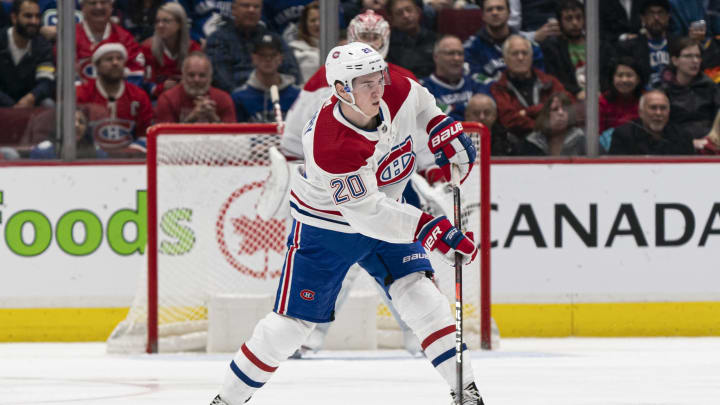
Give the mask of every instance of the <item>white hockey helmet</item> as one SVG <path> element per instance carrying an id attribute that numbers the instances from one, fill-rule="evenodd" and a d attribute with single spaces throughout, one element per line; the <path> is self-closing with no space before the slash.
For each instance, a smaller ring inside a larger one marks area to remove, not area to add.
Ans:
<path id="1" fill-rule="evenodd" d="M 332 88 L 333 93 L 342 101 L 347 102 L 339 94 L 335 85 L 336 82 L 341 82 L 345 90 L 351 98 L 351 102 L 347 103 L 354 106 L 355 100 L 352 94 L 353 86 L 353 79 L 362 76 L 376 72 L 381 72 L 386 85 L 390 84 L 387 68 L 387 64 L 382 56 L 370 46 L 361 42 L 354 42 L 341 46 L 337 46 L 330 50 L 325 63 L 327 84 Z"/>
<path id="2" fill-rule="evenodd" d="M 363 33 L 374 33 L 379 35 L 382 39 L 382 46 L 377 51 L 381 54 L 383 58 L 386 58 L 389 50 L 390 28 L 389 24 L 381 15 L 377 14 L 372 10 L 368 10 L 352 18 L 348 26 L 347 31 L 348 42 L 352 42 L 361 41 L 360 37 L 361 37 Z"/>

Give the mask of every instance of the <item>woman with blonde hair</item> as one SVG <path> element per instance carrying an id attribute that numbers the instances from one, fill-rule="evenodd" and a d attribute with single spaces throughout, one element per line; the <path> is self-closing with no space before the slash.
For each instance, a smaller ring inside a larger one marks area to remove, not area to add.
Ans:
<path id="1" fill-rule="evenodd" d="M 320 66 L 320 58 L 318 45 L 320 33 L 320 21 L 319 4 L 317 0 L 306 5 L 303 10 L 298 25 L 298 30 L 297 39 L 292 41 L 288 44 L 293 51 L 301 71 L 302 78 L 304 83 L 317 71 Z"/>
<path id="2" fill-rule="evenodd" d="M 153 36 L 144 41 L 141 46 L 144 55 L 146 59 L 146 66 L 145 79 L 146 89 L 154 100 L 163 92 L 179 83 L 181 75 L 181 66 L 186 56 L 195 51 L 202 51 L 201 45 L 190 39 L 188 18 L 184 9 L 179 3 L 169 2 L 160 7 L 157 12 L 155 20 L 155 30 Z"/>

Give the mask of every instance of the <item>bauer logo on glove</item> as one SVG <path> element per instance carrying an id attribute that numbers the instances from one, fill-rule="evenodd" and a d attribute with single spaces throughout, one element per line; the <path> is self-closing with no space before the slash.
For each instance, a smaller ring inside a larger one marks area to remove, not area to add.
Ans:
<path id="1" fill-rule="evenodd" d="M 460 170 L 460 174 L 461 182 L 467 178 L 475 160 L 477 152 L 472 141 L 463 131 L 462 124 L 453 120 L 452 118 L 439 116 L 433 119 L 428 126 L 429 138 L 428 145 L 435 158 L 435 162 L 443 172 L 445 178 L 450 180 L 450 170 L 451 164 L 456 164 Z"/>

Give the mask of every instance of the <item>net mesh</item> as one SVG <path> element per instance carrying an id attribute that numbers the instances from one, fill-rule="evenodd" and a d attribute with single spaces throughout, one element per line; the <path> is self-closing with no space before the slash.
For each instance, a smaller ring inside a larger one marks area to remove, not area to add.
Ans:
<path id="1" fill-rule="evenodd" d="M 255 214 L 256 204 L 269 169 L 268 147 L 279 145 L 279 136 L 272 133 L 247 133 L 239 127 L 234 133 L 204 133 L 182 135 L 159 132 L 156 139 L 157 245 L 148 247 L 157 251 L 159 351 L 165 352 L 203 350 L 207 342 L 208 308 L 210 297 L 221 294 L 244 293 L 275 294 L 283 263 L 287 236 L 292 219 L 263 220 Z M 127 318 L 116 327 L 108 341 L 108 352 L 143 352 L 146 346 L 148 310 L 147 273 L 143 274 Z M 466 341 L 472 349 L 479 347 L 479 261 L 475 261 L 472 268 L 464 272 L 464 313 Z M 475 171 L 463 185 L 465 228 L 479 234 L 479 174 Z M 402 338 L 397 324 L 386 305 L 382 303 L 377 307 L 378 342 L 380 347 L 402 347 Z M 448 298 L 449 305 L 454 305 L 454 269 L 447 264 L 433 260 L 437 285 Z M 355 284 L 354 291 L 378 292 L 367 278 Z M 470 134 L 477 141 L 479 135 Z"/>

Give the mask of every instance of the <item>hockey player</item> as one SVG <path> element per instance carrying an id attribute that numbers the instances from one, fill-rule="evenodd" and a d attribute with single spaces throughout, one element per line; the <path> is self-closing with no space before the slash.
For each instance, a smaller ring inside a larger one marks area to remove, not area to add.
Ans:
<path id="1" fill-rule="evenodd" d="M 332 320 L 337 291 L 349 267 L 357 262 L 381 285 L 401 316 L 420 339 L 427 357 L 451 388 L 456 385 L 455 348 L 455 326 L 445 298 L 425 274 L 433 271 L 426 252 L 435 251 L 450 259 L 457 251 L 471 262 L 477 253 L 471 234 L 464 235 L 444 217 L 434 217 L 399 200 L 416 163 L 415 154 L 418 145 L 427 143 L 442 171 L 449 172 L 451 165 L 457 165 L 463 179 L 468 175 L 476 156 L 475 148 L 459 123 L 446 116 L 436 107 L 434 98 L 422 86 L 402 76 L 391 81 L 384 58 L 367 45 L 356 42 L 331 49 L 325 63 L 327 82 L 333 84 L 333 94 L 306 125 L 303 134 L 304 164 L 292 171 L 290 204 L 294 222 L 288 238 L 288 248 L 273 311 L 257 324 L 251 338 L 243 344 L 229 365 L 223 386 L 210 405 L 240 405 L 249 400 L 253 393 L 267 382 L 279 365 L 305 341 L 315 325 Z M 470 364 L 463 364 L 463 405 L 482 405 Z"/>
<path id="2" fill-rule="evenodd" d="M 271 166 L 271 173 L 258 203 L 258 213 L 262 219 L 268 220 L 272 217 L 286 217 L 289 213 L 288 191 L 289 173 L 288 161 L 292 161 L 291 166 L 299 163 L 303 156 L 301 137 L 304 124 L 308 122 L 317 109 L 333 92 L 326 79 L 325 67 L 321 66 L 306 84 L 288 113 L 281 142 L 281 152 L 273 148 L 270 152 Z M 384 18 L 370 9 L 353 18 L 348 27 L 348 42 L 360 41 L 370 45 L 385 58 L 388 53 L 390 35 L 390 26 Z M 391 302 L 385 300 L 387 307 L 397 321 L 403 335 L 403 347 L 412 355 L 418 354 L 421 349 L 418 341 L 410 329 L 398 316 Z M 321 349 L 331 323 L 319 325 L 293 357 L 300 357 L 308 350 L 316 351 Z M 417 166 L 427 176 L 429 184 L 442 177 L 434 163 L 431 155 L 425 147 Z M 336 305 L 339 309 L 342 306 L 359 274 L 359 270 L 354 267 L 348 273 L 344 281 Z M 405 76 L 417 81 L 413 73 L 403 67 L 388 63 L 388 70 L 391 76 Z M 409 203 L 416 203 L 418 198 L 413 189 L 408 187 L 404 196 Z"/>

